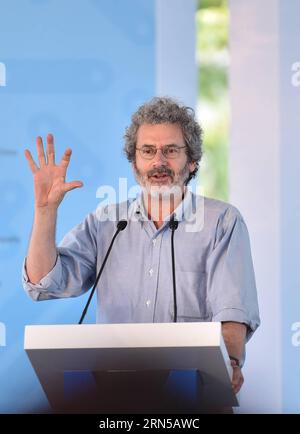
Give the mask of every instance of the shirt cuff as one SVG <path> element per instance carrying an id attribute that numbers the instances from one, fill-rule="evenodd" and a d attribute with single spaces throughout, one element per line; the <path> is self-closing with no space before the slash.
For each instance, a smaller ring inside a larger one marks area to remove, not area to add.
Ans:
<path id="1" fill-rule="evenodd" d="M 247 314 L 243 309 L 235 308 L 225 308 L 221 310 L 218 313 L 213 316 L 212 321 L 221 322 L 230 321 L 242 323 L 246 325 L 247 325 L 247 330 L 246 341 L 248 341 L 255 331 L 259 325 L 259 322 L 258 322 L 253 319 L 249 319 L 249 318 Z"/>
<path id="2" fill-rule="evenodd" d="M 26 257 L 24 260 L 22 270 L 22 280 L 23 286 L 25 290 L 32 299 L 37 300 L 45 300 L 53 298 L 49 293 L 53 293 L 58 292 L 61 287 L 62 273 L 62 267 L 61 260 L 59 254 L 57 256 L 56 262 L 52 270 L 37 283 L 35 284 L 30 281 L 27 274 L 26 265 Z"/>

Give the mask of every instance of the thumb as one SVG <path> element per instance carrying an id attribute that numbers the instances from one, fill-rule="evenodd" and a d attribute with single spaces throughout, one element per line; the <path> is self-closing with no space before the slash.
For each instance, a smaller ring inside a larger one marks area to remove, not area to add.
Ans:
<path id="1" fill-rule="evenodd" d="M 72 190 L 76 188 L 79 188 L 83 186 L 83 182 L 79 181 L 74 181 L 70 182 L 64 183 L 64 191 L 65 193 Z"/>

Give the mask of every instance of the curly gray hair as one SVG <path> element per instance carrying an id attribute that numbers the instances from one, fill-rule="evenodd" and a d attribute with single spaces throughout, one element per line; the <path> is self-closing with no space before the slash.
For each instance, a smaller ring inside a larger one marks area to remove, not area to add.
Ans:
<path id="1" fill-rule="evenodd" d="M 199 163 L 202 156 L 202 129 L 195 119 L 195 113 L 193 109 L 179 104 L 175 99 L 168 97 L 154 97 L 149 101 L 140 106 L 136 112 L 132 114 L 130 126 L 126 128 L 124 138 L 125 140 L 124 151 L 129 162 L 135 162 L 137 134 L 139 127 L 143 124 L 148 124 L 177 123 L 181 128 L 187 149 L 188 163 L 196 162 L 196 167 L 187 180 L 186 184 L 195 176 L 199 168 Z"/>

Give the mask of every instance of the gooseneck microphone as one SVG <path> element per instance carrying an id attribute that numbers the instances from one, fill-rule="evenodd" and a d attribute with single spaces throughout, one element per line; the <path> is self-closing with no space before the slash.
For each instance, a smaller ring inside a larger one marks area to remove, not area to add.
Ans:
<path id="1" fill-rule="evenodd" d="M 80 319 L 78 324 L 82 324 L 88 309 L 90 303 L 101 275 L 109 255 L 116 237 L 119 233 L 119 232 L 124 230 L 125 229 L 127 225 L 127 221 L 125 220 L 120 220 L 117 225 L 117 230 L 114 235 L 111 242 L 101 267 L 98 273 L 94 284 L 90 294 L 89 298 L 83 311 Z"/>
<path id="2" fill-rule="evenodd" d="M 177 322 L 177 300 L 176 285 L 175 264 L 174 242 L 174 235 L 175 231 L 178 227 L 178 222 L 175 218 L 173 213 L 169 223 L 169 228 L 170 228 L 172 232 L 171 237 L 171 247 L 172 263 L 172 267 L 173 287 L 173 291 L 174 311 L 174 315 L 173 322 Z"/>

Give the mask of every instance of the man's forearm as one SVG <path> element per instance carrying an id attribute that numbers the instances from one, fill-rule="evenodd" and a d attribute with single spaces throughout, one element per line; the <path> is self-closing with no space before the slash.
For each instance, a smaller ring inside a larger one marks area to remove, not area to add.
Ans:
<path id="1" fill-rule="evenodd" d="M 55 233 L 57 214 L 57 209 L 55 208 L 42 207 L 35 210 L 34 222 L 27 256 L 26 263 L 26 269 L 29 280 L 33 283 L 37 283 L 54 267 L 57 256 L 55 241 Z"/>
<path id="2" fill-rule="evenodd" d="M 239 360 L 243 357 L 245 349 L 245 345 L 247 329 L 246 325 L 236 322 L 222 322 L 222 333 L 227 350 L 229 355 Z M 244 381 L 243 375 L 240 367 L 235 360 L 231 360 L 231 365 L 233 369 L 232 374 L 232 378 L 231 382 L 234 393 L 238 393 L 241 388 Z"/>
<path id="3" fill-rule="evenodd" d="M 236 322 L 222 322 L 222 333 L 227 350 L 229 355 L 234 357 L 240 360 L 244 354 L 246 337 L 247 328 L 245 324 L 240 323 Z"/>

